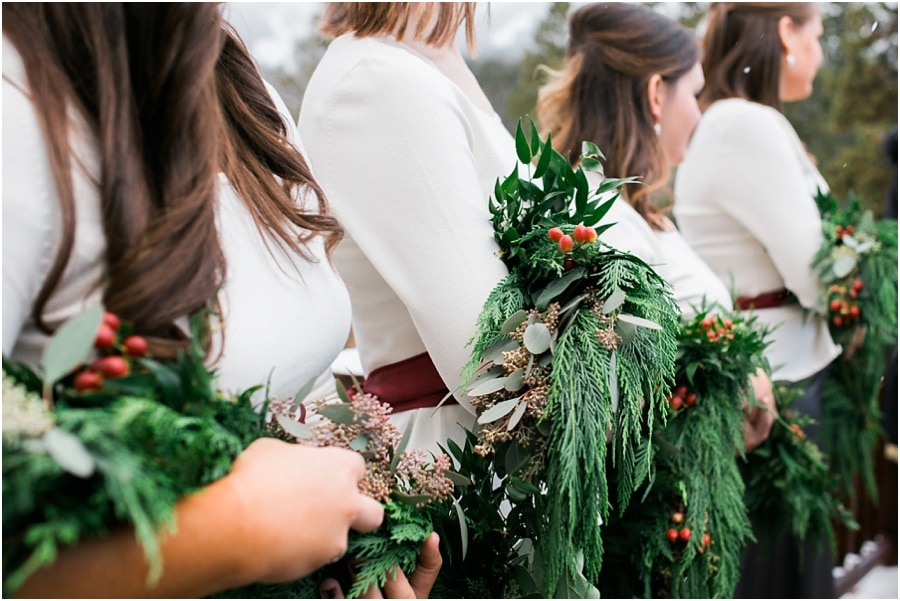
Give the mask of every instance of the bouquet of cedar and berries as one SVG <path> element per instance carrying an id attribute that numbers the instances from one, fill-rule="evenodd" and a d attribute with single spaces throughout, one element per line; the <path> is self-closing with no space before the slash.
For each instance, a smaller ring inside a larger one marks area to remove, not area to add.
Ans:
<path id="1" fill-rule="evenodd" d="M 599 225 L 626 180 L 606 179 L 592 190 L 585 171 L 602 172 L 602 155 L 594 144 L 584 143 L 582 162 L 575 168 L 531 127 L 530 141 L 520 123 L 515 136 L 519 163 L 508 177 L 498 180 L 490 204 L 495 236 L 510 274 L 490 293 L 479 318 L 464 390 L 477 408 L 479 431 L 472 434 L 464 450 L 451 444 L 451 451 L 479 494 L 465 494 L 460 502 L 469 528 L 467 555 L 453 546 L 448 551 L 436 593 L 490 592 L 493 597 L 519 595 L 579 598 L 593 595 L 604 552 L 602 526 L 614 508 L 620 512 L 651 472 L 651 434 L 667 412 L 667 395 L 673 376 L 679 313 L 669 285 L 639 258 L 604 245 L 601 234 L 609 226 Z M 476 582 L 487 564 L 491 579 Z"/>
<path id="2" fill-rule="evenodd" d="M 431 515 L 447 509 L 454 486 L 445 470 L 450 458 L 428 458 L 423 453 L 404 451 L 405 444 L 386 420 L 390 410 L 370 397 L 345 398 L 345 402 L 321 409 L 323 419 L 311 429 L 298 422 L 305 412 L 299 403 L 312 385 L 300 390 L 294 399 L 273 399 L 271 413 L 255 411 L 250 398 L 263 388 L 259 385 L 236 395 L 222 393 L 205 362 L 203 338 L 207 317 L 200 313 L 192 318 L 190 345 L 173 360 L 157 360 L 148 355 L 148 343 L 115 315 L 95 307 L 66 322 L 51 338 L 36 369 L 3 358 L 3 592 L 10 596 L 37 569 L 54 561 L 59 550 L 88 538 L 103 537 L 122 524 L 132 526 L 150 564 L 149 582 L 157 580 L 163 569 L 159 550 L 160 532 L 173 525 L 175 503 L 182 497 L 226 475 L 238 454 L 257 437 L 274 436 L 288 440 L 343 445 L 358 451 L 367 459 L 368 475 L 362 490 L 385 504 L 386 520 L 377 531 L 364 535 L 351 532 L 350 549 L 357 557 L 357 576 L 347 592 L 356 597 L 373 585 L 380 586 L 395 568 L 412 569 L 421 543 L 432 530 Z M 319 573 L 280 587 L 254 586 L 224 593 L 255 597 L 288 591 L 316 598 Z"/>
<path id="3" fill-rule="evenodd" d="M 682 322 L 676 358 L 675 388 L 668 401 L 668 419 L 658 427 L 653 440 L 653 468 L 645 489 L 637 492 L 623 515 L 610 520 L 606 537 L 610 551 L 600 577 L 600 590 L 604 597 L 677 598 L 731 598 L 738 581 L 741 553 L 752 536 L 741 469 L 743 461 L 743 423 L 746 408 L 756 403 L 749 378 L 758 371 L 769 371 L 763 354 L 765 333 L 753 317 L 746 318 L 720 307 L 701 305 L 695 316 Z"/>
<path id="4" fill-rule="evenodd" d="M 843 490 L 852 495 L 856 475 L 861 477 L 870 495 L 875 499 L 874 454 L 882 434 L 879 393 L 889 351 L 897 345 L 898 268 L 897 241 L 897 220 L 875 219 L 871 211 L 863 209 L 858 199 L 850 196 L 842 206 L 833 194 L 820 191 L 816 198 L 821 215 L 824 241 L 811 266 L 818 275 L 822 300 L 826 307 L 832 336 L 845 350 L 844 355 L 831 364 L 823 396 L 823 443 Z"/>

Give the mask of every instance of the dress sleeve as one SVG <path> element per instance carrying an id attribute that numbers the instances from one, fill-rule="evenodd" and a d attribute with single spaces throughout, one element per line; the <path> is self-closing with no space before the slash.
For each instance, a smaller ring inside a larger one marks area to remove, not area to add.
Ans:
<path id="1" fill-rule="evenodd" d="M 750 110 L 731 114 L 717 124 L 709 144 L 716 151 L 708 153 L 704 169 L 715 174 L 716 190 L 709 191 L 723 211 L 740 223 L 763 245 L 788 289 L 793 292 L 805 308 L 817 307 L 818 285 L 809 265 L 823 240 L 820 215 L 809 189 L 809 183 L 785 124 L 779 122 L 780 117 L 766 108 L 754 107 Z"/>
<path id="2" fill-rule="evenodd" d="M 45 144 L 30 97 L 21 86 L 12 82 L 4 72 L 3 85 L 3 136 L 2 171 L 3 175 L 2 222 L 2 340 L 4 357 L 10 355 L 24 326 L 29 319 L 33 304 L 52 262 L 59 236 L 59 205 Z M 4 64 L 9 59 L 4 55 Z M 4 45 L 5 52 L 10 46 Z"/>
<path id="3" fill-rule="evenodd" d="M 314 172 L 326 186 L 332 208 L 367 258 L 403 303 L 444 382 L 453 390 L 460 381 L 460 371 L 470 355 L 466 345 L 475 332 L 476 320 L 489 293 L 508 273 L 498 256 L 486 200 L 479 180 L 471 126 L 450 83 L 423 67 L 419 58 L 370 57 L 362 61 L 346 74 L 326 100 L 325 106 L 341 109 L 324 111 L 316 145 L 321 148 L 314 159 Z M 312 140 L 303 139 L 312 148 Z"/>

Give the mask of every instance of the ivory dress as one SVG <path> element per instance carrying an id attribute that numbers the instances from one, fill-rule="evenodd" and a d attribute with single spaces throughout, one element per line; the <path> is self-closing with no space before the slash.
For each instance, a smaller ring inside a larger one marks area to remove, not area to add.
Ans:
<path id="1" fill-rule="evenodd" d="M 390 36 L 358 38 L 349 33 L 333 40 L 313 75 L 304 96 L 298 124 L 313 170 L 347 235 L 335 252 L 335 262 L 349 289 L 353 311 L 353 331 L 364 373 L 427 353 L 448 390 L 460 396 L 461 370 L 471 354 L 466 344 L 475 333 L 476 320 L 490 291 L 508 274 L 493 238 L 487 202 L 497 178 L 511 172 L 517 164 L 513 140 L 495 113 L 488 114 L 428 58 Z M 462 441 L 464 427 L 474 426 L 474 408 L 462 398 L 461 403 L 396 412 L 393 420 L 401 430 L 412 424 L 411 448 L 435 449 L 450 437 Z"/>
<path id="2" fill-rule="evenodd" d="M 291 397 L 308 381 L 319 374 L 322 392 L 335 390 L 326 372 L 348 336 L 351 309 L 345 287 L 325 257 L 321 238 L 313 239 L 310 249 L 317 261 L 286 257 L 272 240 L 267 247 L 245 206 L 222 175 L 217 221 L 228 270 L 220 297 L 223 310 L 224 344 L 222 358 L 215 364 L 221 389 L 235 392 L 269 382 L 272 395 Z M 3 38 L 3 183 L 2 219 L 3 273 L 3 355 L 35 365 L 48 339 L 30 319 L 32 305 L 54 259 L 62 235 L 59 203 L 44 141 L 29 94 L 24 68 L 15 47 Z M 104 259 L 105 237 L 102 229 L 98 186 L 100 166 L 96 145 L 80 118 L 74 116 L 72 139 L 75 154 L 83 167 L 73 171 L 77 226 L 73 250 L 61 282 L 45 307 L 45 320 L 53 328 L 88 308 L 99 304 L 105 271 Z M 270 88 L 291 134 L 295 135 L 293 121 L 277 94 Z"/>

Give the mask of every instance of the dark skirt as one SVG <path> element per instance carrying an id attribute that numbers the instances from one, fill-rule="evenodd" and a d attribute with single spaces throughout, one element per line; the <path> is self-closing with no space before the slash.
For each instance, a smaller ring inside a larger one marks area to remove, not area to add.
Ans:
<path id="1" fill-rule="evenodd" d="M 832 572 L 834 561 L 829 543 L 824 537 L 818 540 L 810 539 L 798 543 L 791 531 L 785 530 L 769 539 L 758 535 L 759 541 L 748 546 L 742 558 L 741 573 L 734 598 L 811 598 L 826 599 L 835 597 L 834 583 Z M 799 385 L 805 385 L 804 394 L 795 401 L 793 408 L 809 415 L 820 423 L 822 416 L 821 404 L 823 387 L 827 372 L 826 368 Z M 816 440 L 821 430 L 818 424 L 813 424 L 805 432 L 810 439 Z"/>

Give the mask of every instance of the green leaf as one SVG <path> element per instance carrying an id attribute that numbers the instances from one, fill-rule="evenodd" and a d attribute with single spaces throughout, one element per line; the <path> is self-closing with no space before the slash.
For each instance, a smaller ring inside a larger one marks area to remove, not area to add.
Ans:
<path id="1" fill-rule="evenodd" d="M 547 143 L 541 153 L 539 157 L 533 178 L 537 179 L 542 178 L 550 165 L 552 155 L 553 151 L 551 143 L 551 134 L 548 133 Z"/>
<path id="2" fill-rule="evenodd" d="M 453 482 L 454 485 L 459 486 L 468 486 L 472 485 L 472 481 L 465 476 L 457 472 L 450 470 L 444 471 L 444 476 Z"/>
<path id="3" fill-rule="evenodd" d="M 617 354 L 612 352 L 609 359 L 608 381 L 611 406 L 611 410 L 613 413 L 617 412 L 619 401 L 619 393 L 618 376 L 616 371 L 617 363 Z"/>
<path id="4" fill-rule="evenodd" d="M 412 433 L 412 422 L 405 429 L 402 439 L 395 449 L 389 466 L 389 470 L 391 473 L 395 472 L 401 456 L 408 444 Z"/>
<path id="5" fill-rule="evenodd" d="M 574 282 L 581 278 L 584 274 L 584 268 L 578 267 L 573 269 L 560 278 L 552 281 L 538 294 L 534 302 L 537 309 L 543 312 L 554 298 L 560 295 Z"/>
<path id="6" fill-rule="evenodd" d="M 529 404 L 525 401 L 521 401 L 518 405 L 510 418 L 509 422 L 507 426 L 507 430 L 510 431 L 514 429 L 518 424 L 521 420 Z"/>
<path id="7" fill-rule="evenodd" d="M 309 427 L 302 423 L 296 421 L 285 415 L 277 414 L 274 417 L 278 424 L 290 435 L 298 439 L 307 439 L 312 437 L 313 432 Z"/>
<path id="8" fill-rule="evenodd" d="M 48 387 L 67 374 L 80 364 L 85 361 L 94 343 L 98 328 L 102 321 L 104 309 L 98 306 L 88 309 L 64 323 L 49 340 L 43 351 L 41 362 L 42 371 L 44 375 L 43 386 Z"/>
<path id="9" fill-rule="evenodd" d="M 621 339 L 621 346 L 629 344 L 633 341 L 636 335 L 636 325 L 619 320 L 617 320 L 614 329 L 616 333 Z"/>
<path id="10" fill-rule="evenodd" d="M 66 471 L 79 478 L 88 478 L 95 472 L 96 466 L 94 458 L 78 437 L 71 433 L 58 428 L 52 428 L 43 435 L 42 440 L 43 447 L 52 458 Z"/>
<path id="11" fill-rule="evenodd" d="M 501 326 L 500 331 L 501 334 L 508 335 L 518 328 L 528 317 L 528 312 L 523 309 L 520 309 L 507 318 Z"/>
<path id="12" fill-rule="evenodd" d="M 849 255 L 841 255 L 835 259 L 832 269 L 837 278 L 842 278 L 848 276 L 856 268 L 857 262 L 856 257 Z"/>
<path id="13" fill-rule="evenodd" d="M 318 410 L 319 414 L 338 424 L 351 425 L 355 423 L 356 416 L 349 404 L 345 403 L 336 403 L 325 406 Z"/>
<path id="14" fill-rule="evenodd" d="M 415 506 L 432 501 L 432 497 L 427 495 L 415 495 L 403 493 L 395 491 L 392 495 L 392 497 L 405 504 Z"/>
<path id="15" fill-rule="evenodd" d="M 527 164 L 531 161 L 532 155 L 530 147 L 524 133 L 521 120 L 520 120 L 517 126 L 515 137 L 516 150 L 519 161 L 524 164 Z"/>
<path id="16" fill-rule="evenodd" d="M 483 354 L 484 361 L 497 364 L 501 364 L 504 362 L 502 354 L 505 352 L 510 352 L 518 349 L 521 345 L 517 340 L 507 337 L 502 337 L 488 347 Z"/>
<path id="17" fill-rule="evenodd" d="M 477 423 L 482 425 L 496 421 L 504 417 L 516 408 L 516 406 L 519 401 L 519 397 L 516 398 L 500 402 L 483 413 L 478 417 Z"/>
<path id="18" fill-rule="evenodd" d="M 618 288 L 616 288 L 611 295 L 607 298 L 602 307 L 601 312 L 606 315 L 607 315 L 620 307 L 626 298 L 625 292 Z"/>
<path id="19" fill-rule="evenodd" d="M 502 376 L 481 382 L 467 391 L 467 395 L 473 397 L 487 395 L 498 391 L 504 389 L 507 377 L 506 376 Z"/>
<path id="20" fill-rule="evenodd" d="M 617 319 L 637 326 L 655 330 L 663 330 L 660 325 L 653 321 L 629 314 L 620 313 Z"/>
<path id="21" fill-rule="evenodd" d="M 543 323 L 533 323 L 526 328 L 523 339 L 523 343 L 527 350 L 534 355 L 539 355 L 550 349 L 552 335 L 548 327 Z"/>
<path id="22" fill-rule="evenodd" d="M 307 382 L 295 395 L 293 401 L 293 406 L 298 407 L 302 402 L 309 394 L 313 387 L 318 377 L 314 377 Z M 343 384 L 338 383 L 339 386 L 343 387 Z"/>
<path id="23" fill-rule="evenodd" d="M 469 542 L 467 522 L 462 508 L 456 498 L 454 498 L 453 502 L 460 528 L 461 541 L 462 545 L 462 559 L 464 560 L 466 556 Z"/>
<path id="24" fill-rule="evenodd" d="M 359 452 L 365 451 L 369 442 L 368 437 L 364 434 L 359 434 L 349 445 L 349 449 Z"/>
<path id="25" fill-rule="evenodd" d="M 525 384 L 524 372 L 523 368 L 518 368 L 506 377 L 506 381 L 504 385 L 505 389 L 511 392 L 515 392 L 521 389 Z"/>

